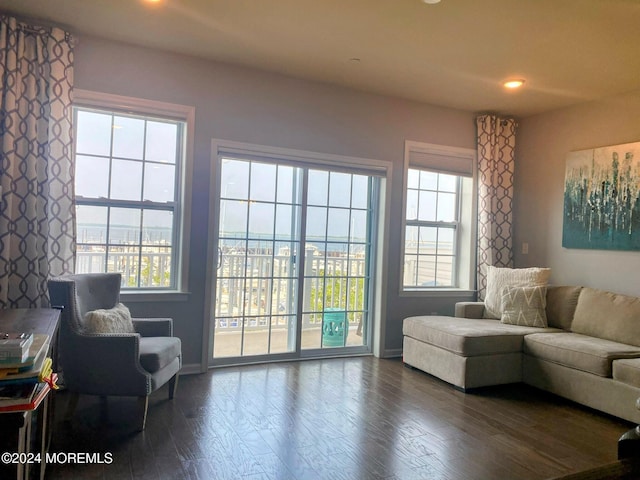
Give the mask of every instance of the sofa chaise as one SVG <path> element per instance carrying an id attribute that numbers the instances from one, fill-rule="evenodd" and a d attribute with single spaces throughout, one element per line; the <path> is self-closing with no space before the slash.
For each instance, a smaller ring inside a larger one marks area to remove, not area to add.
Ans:
<path id="1" fill-rule="evenodd" d="M 437 377 L 465 391 L 473 388 L 517 382 L 525 383 L 632 422 L 640 423 L 640 412 L 635 406 L 640 394 L 640 298 L 622 295 L 586 287 L 568 286 L 551 286 L 546 289 L 546 328 L 506 324 L 497 319 L 484 318 L 485 306 L 480 302 L 465 302 L 456 304 L 455 317 L 439 316 L 417 316 L 406 318 L 403 323 L 403 363 Z"/>

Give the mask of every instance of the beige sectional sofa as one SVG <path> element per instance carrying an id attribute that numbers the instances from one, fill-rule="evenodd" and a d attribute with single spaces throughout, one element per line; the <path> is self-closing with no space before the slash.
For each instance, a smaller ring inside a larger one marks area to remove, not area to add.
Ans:
<path id="1" fill-rule="evenodd" d="M 437 316 L 418 316 L 405 319 L 403 325 L 403 360 L 406 364 L 431 374 L 464 390 L 479 387 L 518 382 L 523 382 L 632 422 L 640 423 L 640 413 L 635 406 L 640 394 L 640 298 L 622 295 L 586 287 L 562 286 L 551 286 L 547 288 L 546 301 L 547 328 L 542 328 L 503 324 L 500 320 L 483 318 L 484 308 L 482 302 L 457 303 L 455 317 Z"/>

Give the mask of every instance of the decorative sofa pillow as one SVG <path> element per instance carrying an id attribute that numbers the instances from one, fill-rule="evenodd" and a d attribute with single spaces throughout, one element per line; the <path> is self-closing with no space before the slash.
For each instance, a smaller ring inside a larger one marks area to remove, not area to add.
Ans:
<path id="1" fill-rule="evenodd" d="M 546 298 L 547 286 L 529 286 L 527 287 L 504 287 L 502 291 L 502 309 L 501 322 L 507 324 L 545 328 L 547 327 L 546 304 Z"/>
<path id="2" fill-rule="evenodd" d="M 517 269 L 487 266 L 487 287 L 484 301 L 485 305 L 484 318 L 490 318 L 501 319 L 502 313 L 502 290 L 506 287 L 546 286 L 550 277 L 551 269 L 536 267 Z"/>
<path id="3" fill-rule="evenodd" d="M 129 309 L 120 302 L 116 306 L 110 309 L 101 309 L 87 312 L 85 316 L 85 329 L 87 333 L 101 334 L 118 333 L 135 333 L 135 331 Z"/>

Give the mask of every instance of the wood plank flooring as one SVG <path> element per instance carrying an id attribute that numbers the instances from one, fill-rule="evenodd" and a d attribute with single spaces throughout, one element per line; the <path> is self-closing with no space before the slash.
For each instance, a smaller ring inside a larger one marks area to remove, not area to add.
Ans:
<path id="1" fill-rule="evenodd" d="M 467 479 L 545 479 L 610 463 L 616 459 L 617 439 L 633 425 L 521 384 L 487 388 L 468 395 L 433 377 L 404 366 L 400 360 L 383 360 L 370 357 L 356 357 L 216 369 L 201 375 L 182 376 L 174 401 L 168 400 L 166 386 L 151 397 L 146 432 L 136 433 L 136 399 L 110 397 L 106 404 L 96 397 L 82 396 L 72 423 L 64 424 L 61 419 L 68 395 L 59 392 L 52 452 L 111 453 L 112 464 L 53 464 L 47 468 L 48 479 L 238 479 L 253 480 L 326 479 L 437 479 L 444 480 Z"/>

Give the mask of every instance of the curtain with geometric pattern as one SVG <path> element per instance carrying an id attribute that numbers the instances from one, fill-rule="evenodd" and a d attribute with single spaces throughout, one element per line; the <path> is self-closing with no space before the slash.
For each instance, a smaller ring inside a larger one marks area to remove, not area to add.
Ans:
<path id="1" fill-rule="evenodd" d="M 40 27 L 25 23 L 6 15 L 0 15 L 0 308 L 36 308 L 48 305 L 47 281 L 49 277 L 73 272 L 75 259 L 75 217 L 72 157 L 72 112 L 73 48 L 71 35 L 61 29 Z"/>
<path id="2" fill-rule="evenodd" d="M 477 281 L 478 299 L 484 299 L 486 288 L 486 266 L 513 267 L 512 234 L 512 209 L 516 123 L 514 119 L 506 119 L 491 115 L 481 115 L 477 119 L 478 189 L 478 237 L 477 260 Z"/>

